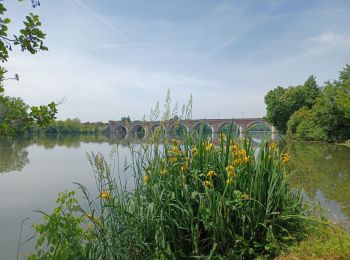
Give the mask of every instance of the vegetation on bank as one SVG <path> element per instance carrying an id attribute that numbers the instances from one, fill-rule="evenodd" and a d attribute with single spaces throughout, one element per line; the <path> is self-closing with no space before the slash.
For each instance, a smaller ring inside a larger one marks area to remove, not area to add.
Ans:
<path id="1" fill-rule="evenodd" d="M 257 151 L 248 140 L 231 140 L 229 136 L 221 136 L 221 141 L 218 147 L 203 138 L 188 138 L 183 142 L 173 139 L 171 144 L 140 145 L 140 150 L 133 150 L 134 160 L 125 168 L 133 168 L 135 175 L 135 190 L 129 191 L 119 181 L 119 177 L 113 173 L 112 168 L 100 154 L 90 154 L 89 159 L 96 177 L 99 195 L 97 200 L 91 198 L 88 192 L 83 186 L 79 186 L 89 205 L 85 209 L 78 202 L 73 192 L 61 193 L 57 201 L 58 206 L 51 215 L 44 214 L 44 223 L 33 226 L 39 236 L 37 243 L 37 250 L 30 259 L 85 257 L 89 259 L 137 259 L 142 258 L 163 259 L 187 257 L 214 258 L 221 256 L 251 258 L 262 256 L 276 256 L 287 246 L 303 238 L 305 211 L 301 196 L 296 190 L 291 190 L 288 183 L 291 171 L 289 164 L 290 155 L 281 152 L 275 143 L 264 142 Z"/>
<path id="2" fill-rule="evenodd" d="M 51 122 L 53 121 L 57 112 L 56 104 L 52 102 L 46 106 L 41 106 L 37 107 L 33 106 L 31 107 L 24 103 L 22 99 L 2 95 L 0 94 L 0 136 L 5 137 L 19 135 L 27 133 L 40 132 L 44 128 Z"/>
<path id="3" fill-rule="evenodd" d="M 103 133 L 106 129 L 108 126 L 108 124 L 101 122 L 97 122 L 91 123 L 89 122 L 83 123 L 77 118 L 73 119 L 61 120 L 51 122 L 47 127 L 41 130 L 41 132 L 49 134 L 92 134 Z"/>
<path id="4" fill-rule="evenodd" d="M 346 231 L 340 226 L 335 223 L 333 223 L 326 221 L 320 222 L 308 222 L 308 226 L 306 224 L 305 237 L 300 243 L 296 243 L 280 254 L 281 255 L 275 259 L 279 260 L 291 260 L 298 259 L 319 260 L 342 259 L 350 259 L 350 234 Z"/>
<path id="5" fill-rule="evenodd" d="M 265 98 L 265 102 L 267 106 L 267 120 L 281 132 L 299 140 L 316 141 L 333 141 L 341 142 L 350 138 L 350 66 L 346 65 L 344 69 L 340 71 L 338 80 L 328 81 L 322 87 L 318 86 L 314 76 L 310 76 L 303 86 L 291 86 L 287 88 L 278 87 L 273 90 L 269 91 Z"/>
<path id="6" fill-rule="evenodd" d="M 42 119 L 36 119 L 29 110 L 32 109 L 19 98 L 14 98 L 0 95 L 0 137 L 10 137 L 28 134 L 43 134 L 41 133 L 50 134 L 94 134 L 103 133 L 109 125 L 102 122 L 81 122 L 78 118 L 63 120 L 53 120 L 57 111 L 54 104 L 48 104 L 49 110 L 46 108 L 39 108 L 46 110 L 46 116 L 40 117 Z"/>
<path id="7" fill-rule="evenodd" d="M 349 147 L 350 147 L 350 139 L 348 140 L 347 140 L 342 144 Z"/>

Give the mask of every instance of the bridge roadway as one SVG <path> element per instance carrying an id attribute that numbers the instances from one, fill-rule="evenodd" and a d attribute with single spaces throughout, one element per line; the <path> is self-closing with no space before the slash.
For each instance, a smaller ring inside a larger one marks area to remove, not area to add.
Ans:
<path id="1" fill-rule="evenodd" d="M 271 135 L 277 135 L 278 132 L 274 126 L 270 125 L 262 118 L 242 118 L 238 119 L 193 119 L 179 120 L 157 121 L 134 121 L 130 122 L 116 121 L 109 121 L 108 131 L 112 134 L 122 134 L 126 138 L 130 137 L 134 138 L 138 132 L 142 129 L 145 133 L 143 139 L 153 132 L 157 127 L 161 127 L 165 133 L 165 137 L 170 137 L 174 130 L 179 127 L 183 127 L 187 133 L 191 133 L 199 129 L 202 124 L 204 124 L 211 129 L 212 137 L 213 139 L 217 139 L 221 129 L 225 125 L 233 123 L 233 129 L 239 131 L 240 137 L 244 137 L 249 127 L 257 123 L 264 123 L 269 126 L 271 131 Z"/>

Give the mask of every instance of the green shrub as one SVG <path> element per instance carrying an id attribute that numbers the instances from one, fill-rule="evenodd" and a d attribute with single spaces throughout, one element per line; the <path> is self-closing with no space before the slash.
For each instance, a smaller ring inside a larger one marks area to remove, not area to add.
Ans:
<path id="1" fill-rule="evenodd" d="M 327 134 L 325 130 L 322 126 L 317 115 L 313 110 L 303 107 L 294 113 L 290 118 L 287 124 L 288 128 L 287 133 L 288 136 L 293 136 L 296 140 L 317 141 L 327 141 L 328 139 Z"/>
<path id="2" fill-rule="evenodd" d="M 33 224 L 34 229 L 39 236 L 39 237 L 36 243 L 36 253 L 29 257 L 30 260 L 41 259 L 84 259 L 85 253 L 83 252 L 87 251 L 87 242 L 92 240 L 90 232 L 82 227 L 84 220 L 82 216 L 78 216 L 74 214 L 80 209 L 77 199 L 74 197 L 75 191 L 60 193 L 56 202 L 58 205 L 54 210 L 52 214 L 50 215 L 44 213 L 43 219 L 44 223 L 40 224 Z"/>

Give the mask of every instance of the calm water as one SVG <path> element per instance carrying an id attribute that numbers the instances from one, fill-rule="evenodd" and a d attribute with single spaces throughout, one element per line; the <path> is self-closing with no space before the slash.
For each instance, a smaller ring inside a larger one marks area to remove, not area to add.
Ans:
<path id="1" fill-rule="evenodd" d="M 293 184 L 302 187 L 308 199 L 316 201 L 323 207 L 328 209 L 328 217 L 337 222 L 340 223 L 350 230 L 350 148 L 342 145 L 314 143 L 298 143 L 291 147 L 292 163 L 296 170 L 293 180 Z"/>
<path id="2" fill-rule="evenodd" d="M 42 216 L 32 210 L 41 210 L 47 212 L 51 212 L 55 205 L 55 201 L 58 192 L 77 188 L 72 182 L 78 182 L 88 187 L 93 196 L 97 196 L 94 177 L 86 155 L 91 152 L 100 152 L 108 158 L 114 146 L 105 136 L 68 136 L 64 137 L 48 137 L 24 138 L 11 141 L 0 141 L 0 260 L 15 259 L 20 232 L 21 221 L 26 218 L 31 218 L 23 223 L 22 242 L 33 234 L 30 223 L 39 222 Z M 305 195 L 308 199 L 316 200 L 324 207 L 329 209 L 328 215 L 342 222 L 346 226 L 350 218 L 350 148 L 337 145 L 319 144 L 296 144 L 291 149 L 293 163 L 297 170 L 293 178 L 293 185 L 300 186 L 304 189 Z M 123 165 L 125 160 L 130 160 L 129 146 L 122 144 L 118 147 L 120 164 Z M 20 247 L 20 255 L 33 251 L 34 241 L 31 241 Z M 132 173 L 128 172 L 122 175 L 122 181 L 127 181 L 128 185 L 132 187 Z M 252 139 L 258 142 L 264 134 L 255 134 Z M 117 160 L 114 165 L 118 165 Z"/>

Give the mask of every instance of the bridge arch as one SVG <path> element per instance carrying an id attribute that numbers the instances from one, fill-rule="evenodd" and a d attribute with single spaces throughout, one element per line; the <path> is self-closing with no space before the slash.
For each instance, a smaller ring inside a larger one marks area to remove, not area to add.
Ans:
<path id="1" fill-rule="evenodd" d="M 230 132 L 231 126 L 232 123 L 232 128 L 231 133 L 234 134 L 239 133 L 239 125 L 234 122 L 230 121 L 225 121 L 227 122 L 224 122 L 218 125 L 218 131 L 219 133 L 228 134 L 226 133 Z"/>
<path id="2" fill-rule="evenodd" d="M 128 129 L 123 125 L 121 124 L 119 124 L 115 126 L 115 130 L 114 132 L 117 138 L 120 139 L 125 139 L 123 138 L 127 137 L 128 133 Z"/>
<path id="3" fill-rule="evenodd" d="M 262 140 L 266 140 L 273 136 L 271 136 L 271 126 L 264 121 L 262 121 L 258 120 L 260 121 L 255 121 L 248 124 L 246 129 L 246 133 L 248 137 L 252 140 L 252 142 L 258 143 Z"/>
<path id="4" fill-rule="evenodd" d="M 168 127 L 168 132 L 169 132 L 171 136 L 178 137 L 180 137 L 186 135 L 188 133 L 188 129 L 184 124 L 180 123 L 174 123 Z"/>
<path id="5" fill-rule="evenodd" d="M 202 121 L 197 123 L 193 126 L 192 130 L 192 134 L 199 134 L 200 132 L 201 127 L 203 126 L 203 134 L 206 135 L 212 136 L 212 135 L 214 131 L 212 126 L 205 121 Z"/>
<path id="6" fill-rule="evenodd" d="M 165 126 L 163 126 L 159 123 L 155 123 L 157 124 L 151 124 L 153 125 L 149 126 L 149 130 L 151 134 L 162 134 L 160 135 L 165 136 L 166 131 L 164 127 Z"/>
<path id="7" fill-rule="evenodd" d="M 144 139 L 146 135 L 146 131 L 143 125 L 139 124 L 133 124 L 132 128 L 131 129 L 131 133 L 133 138 Z"/>
<path id="8" fill-rule="evenodd" d="M 266 131 L 264 132 L 268 131 L 271 131 L 271 125 L 270 125 L 264 121 L 254 121 L 247 125 L 247 131 Z M 254 128 L 255 126 L 256 130 L 254 130 L 253 126 Z"/>

